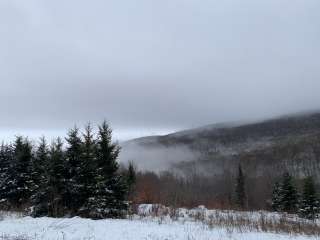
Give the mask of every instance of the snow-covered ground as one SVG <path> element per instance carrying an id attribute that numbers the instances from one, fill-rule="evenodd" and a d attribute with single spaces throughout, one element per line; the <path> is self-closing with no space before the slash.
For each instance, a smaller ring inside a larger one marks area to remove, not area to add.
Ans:
<path id="1" fill-rule="evenodd" d="M 110 240 L 204 240 L 222 240 L 226 239 L 239 240 L 285 240 L 289 239 L 312 240 L 319 239 L 319 236 L 311 236 L 283 234 L 268 233 L 260 231 L 245 231 L 234 228 L 215 226 L 211 226 L 204 224 L 199 221 L 192 221 L 191 219 L 182 217 L 174 221 L 166 217 L 157 217 L 145 216 L 147 217 L 136 216 L 131 220 L 114 220 L 110 219 L 104 220 L 93 220 L 78 218 L 62 218 L 58 219 L 50 218 L 37 218 L 25 217 L 12 214 L 6 214 L 0 222 L 0 239 L 29 240 Z M 145 211 L 149 206 L 144 206 Z"/>

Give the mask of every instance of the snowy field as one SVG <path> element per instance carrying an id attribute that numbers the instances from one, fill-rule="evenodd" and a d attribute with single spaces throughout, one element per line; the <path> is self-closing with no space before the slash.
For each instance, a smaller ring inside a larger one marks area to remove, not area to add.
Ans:
<path id="1" fill-rule="evenodd" d="M 176 222 L 158 224 L 159 222 L 139 220 L 100 220 L 96 221 L 78 218 L 64 219 L 59 219 L 45 218 L 35 219 L 28 217 L 15 219 L 6 219 L 0 223 L 0 230 L 2 239 L 12 239 L 16 240 L 21 239 L 25 240 L 29 239 L 60 240 L 109 240 L 161 240 L 216 240 L 221 239 L 265 240 L 278 239 L 276 240 L 297 239 L 319 239 L 315 237 L 299 236 L 292 236 L 284 234 L 278 234 L 255 232 L 247 232 L 243 233 L 231 231 L 227 229 L 215 228 L 210 228 L 201 224 L 189 222 L 181 223 Z"/>
<path id="2" fill-rule="evenodd" d="M 280 240 L 295 239 L 308 240 L 319 239 L 319 236 L 309 236 L 301 234 L 263 232 L 255 229 L 230 227 L 219 225 L 212 225 L 204 224 L 203 221 L 196 221 L 189 216 L 200 210 L 179 210 L 178 216 L 175 220 L 167 216 L 158 217 L 149 215 L 147 216 L 135 216 L 131 219 L 123 220 L 93 220 L 78 218 L 63 218 L 59 219 L 49 218 L 37 218 L 25 217 L 14 214 L 3 213 L 0 223 L 0 239 L 11 240 L 93 240 L 175 240 L 221 240 L 225 239 L 240 240 L 271 240 L 275 239 Z M 138 210 L 147 213 L 152 209 L 147 205 Z M 224 212 L 221 216 L 215 212 L 215 216 L 219 218 L 224 215 L 227 216 Z M 253 214 L 252 217 L 258 219 L 257 214 Z"/>

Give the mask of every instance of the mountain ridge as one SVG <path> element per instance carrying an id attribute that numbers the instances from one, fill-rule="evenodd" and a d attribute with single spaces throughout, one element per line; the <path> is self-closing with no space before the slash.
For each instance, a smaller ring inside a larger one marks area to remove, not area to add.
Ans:
<path id="1" fill-rule="evenodd" d="M 311 130 L 315 129 L 310 125 L 315 125 L 320 128 L 320 111 L 313 111 L 315 112 L 303 113 L 299 113 L 287 115 L 284 115 L 263 120 L 234 122 L 219 123 L 211 124 L 189 129 L 187 129 L 164 135 L 152 135 L 133 139 L 123 142 L 123 145 L 134 143 L 140 144 L 144 144 L 153 143 L 157 141 L 163 142 L 164 139 L 169 138 L 173 138 L 186 137 L 193 134 L 196 135 L 200 135 L 204 137 L 209 136 L 208 132 L 213 132 L 220 136 L 222 131 L 227 131 L 238 130 L 243 128 L 247 128 L 258 127 L 262 128 L 269 127 L 265 130 L 267 136 L 271 133 L 274 133 L 270 135 L 277 135 L 274 130 L 280 131 L 289 130 L 288 128 L 289 126 L 291 131 L 295 127 L 303 127 L 302 131 Z"/>
<path id="2" fill-rule="evenodd" d="M 277 168 L 285 170 L 290 170 L 294 174 L 303 176 L 308 174 L 317 175 L 320 171 L 320 112 L 312 112 L 314 113 L 288 115 L 248 124 L 228 125 L 215 124 L 161 136 L 149 136 L 131 140 L 122 145 L 121 162 L 133 161 L 141 170 L 160 172 L 168 170 L 178 172 L 188 175 L 192 169 L 207 175 L 220 174 L 237 169 L 236 165 L 241 163 L 247 171 L 248 175 L 255 176 L 266 174 L 273 171 Z M 251 158 L 251 162 L 247 161 Z"/>

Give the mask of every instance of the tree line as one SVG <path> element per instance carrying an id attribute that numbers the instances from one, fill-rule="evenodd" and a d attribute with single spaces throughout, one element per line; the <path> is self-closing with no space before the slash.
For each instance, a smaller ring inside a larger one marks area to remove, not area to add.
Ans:
<path id="1" fill-rule="evenodd" d="M 278 182 L 277 177 L 273 177 L 273 181 L 265 197 L 258 193 L 255 187 L 265 186 L 266 178 L 258 179 L 253 179 L 248 176 L 240 163 L 232 176 L 225 175 L 220 178 L 213 176 L 206 176 L 195 174 L 182 177 L 172 172 L 162 172 L 158 174 L 151 172 L 138 172 L 134 192 L 130 199 L 135 203 L 140 204 L 140 203 L 161 204 L 174 207 L 185 207 L 192 208 L 200 205 L 204 205 L 209 208 L 222 209 L 249 210 L 259 210 L 263 209 L 273 211 L 292 213 L 299 214 L 302 218 L 314 219 L 319 217 L 320 211 L 320 206 L 319 197 L 315 183 L 312 177 L 308 177 L 304 179 L 295 179 L 289 173 L 284 174 Z M 257 208 L 252 204 L 258 201 L 262 203 Z"/>
<path id="2" fill-rule="evenodd" d="M 35 217 L 48 216 L 52 217 L 79 216 L 97 219 L 111 217 L 123 217 L 128 213 L 129 201 L 135 204 L 144 203 L 157 203 L 175 207 L 192 207 L 200 205 L 205 205 L 210 208 L 230 208 L 255 210 L 254 205 L 257 201 L 271 209 L 282 212 L 297 213 L 303 217 L 311 219 L 319 217 L 320 208 L 319 199 L 313 178 L 308 176 L 304 181 L 300 191 L 294 178 L 288 173 L 284 174 L 281 180 L 276 182 L 271 193 L 272 185 L 270 185 L 267 195 L 272 199 L 268 204 L 268 197 L 262 197 L 255 191 L 257 187 L 265 186 L 265 178 L 259 179 L 250 179 L 239 163 L 236 174 L 224 173 L 221 178 L 214 176 L 210 178 L 195 174 L 182 178 L 169 172 L 159 174 L 137 172 L 131 163 L 128 168 L 120 169 L 117 161 L 120 149 L 118 145 L 112 142 L 112 131 L 107 123 L 103 122 L 95 132 L 89 123 L 82 131 L 75 127 L 69 130 L 65 139 L 58 138 L 49 144 L 43 136 L 37 144 L 33 144 L 28 138 L 17 136 L 14 142 L 0 145 L 0 208 L 10 210 L 22 210 L 29 209 L 31 215 Z"/>
<path id="3" fill-rule="evenodd" d="M 303 181 L 302 193 L 299 193 L 298 189 L 296 185 L 293 177 L 287 172 L 285 172 L 282 177 L 281 181 L 276 181 L 273 188 L 271 206 L 274 211 L 281 212 L 293 213 L 297 214 L 301 217 L 309 219 L 315 219 L 319 217 L 320 211 L 320 201 L 313 178 L 310 176 L 306 177 Z M 241 165 L 239 165 L 238 170 L 235 187 L 234 193 L 234 197 L 236 206 L 240 209 L 247 209 L 248 207 L 246 190 L 245 177 Z"/>
<path id="4" fill-rule="evenodd" d="M 289 173 L 285 173 L 280 181 L 276 181 L 274 185 L 272 196 L 272 206 L 273 210 L 281 212 L 295 213 L 299 214 L 302 218 L 313 219 L 318 218 L 320 213 L 320 200 L 317 193 L 314 181 L 312 177 L 306 177 L 303 181 L 303 187 L 302 192 L 299 192 L 293 178 Z"/>
<path id="5" fill-rule="evenodd" d="M 318 195 L 313 177 L 309 176 L 304 179 L 303 182 L 302 193 L 299 193 L 298 189 L 292 176 L 287 172 L 285 172 L 282 177 L 281 181 L 276 181 L 273 188 L 271 206 L 274 211 L 281 212 L 294 213 L 304 218 L 311 219 L 315 219 L 319 217 L 320 211 L 320 200 Z M 234 201 L 236 205 L 239 209 L 248 209 L 248 201 L 246 191 L 245 177 L 242 168 L 239 164 L 234 193 Z"/>
<path id="6" fill-rule="evenodd" d="M 30 209 L 30 214 L 35 217 L 46 216 L 54 217 L 71 216 L 81 216 L 96 219 L 111 217 L 121 217 L 125 215 L 128 208 L 128 195 L 135 178 L 134 169 L 129 166 L 129 174 L 120 173 L 117 160 L 120 149 L 118 145 L 112 142 L 112 131 L 107 123 L 103 122 L 95 133 L 89 123 L 82 132 L 76 127 L 69 130 L 64 142 L 61 138 L 57 138 L 49 145 L 43 136 L 35 147 L 28 139 L 18 135 L 14 142 L 9 144 L 2 144 L 0 148 L 0 204 L 2 209 Z"/>

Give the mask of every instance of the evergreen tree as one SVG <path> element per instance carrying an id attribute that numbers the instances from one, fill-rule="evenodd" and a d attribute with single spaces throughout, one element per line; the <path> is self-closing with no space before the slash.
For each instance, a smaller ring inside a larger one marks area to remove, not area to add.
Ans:
<path id="1" fill-rule="evenodd" d="M 69 171 L 68 176 L 68 183 L 67 181 L 68 188 L 67 201 L 70 211 L 70 213 L 74 215 L 81 206 L 81 202 L 79 200 L 81 197 L 80 190 L 81 192 L 81 185 L 79 182 L 79 177 L 81 165 L 82 147 L 82 141 L 79 135 L 79 130 L 76 126 L 73 129 L 69 130 L 68 135 L 66 139 L 68 145 L 66 152 L 66 158 L 68 166 Z"/>
<path id="2" fill-rule="evenodd" d="M 46 183 L 47 175 L 47 171 L 48 161 L 49 155 L 48 157 L 49 152 L 47 143 L 45 137 L 41 137 L 40 140 L 39 144 L 32 162 L 32 177 L 34 185 L 33 190 L 36 195 L 38 191 L 41 191 L 39 189 L 43 187 Z M 32 198 L 35 197 L 34 195 Z"/>
<path id="3" fill-rule="evenodd" d="M 8 164 L 7 158 L 8 160 L 7 151 L 7 146 L 2 142 L 1 146 L 0 147 L 0 190 L 1 188 L 1 186 L 4 185 L 5 182 L 7 178 Z M 0 192 L 1 194 L 1 191 Z"/>
<path id="4" fill-rule="evenodd" d="M 272 209 L 275 211 L 281 211 L 282 207 L 282 191 L 281 184 L 278 182 L 277 181 L 274 185 L 272 195 Z"/>
<path id="5" fill-rule="evenodd" d="M 77 128 L 70 130 L 66 139 L 68 144 L 66 150 L 63 149 L 63 144 L 60 137 L 48 147 L 45 138 L 41 138 L 38 147 L 34 153 L 32 143 L 22 137 L 17 137 L 13 145 L 0 145 L 0 203 L 15 208 L 19 208 L 31 205 L 31 215 L 37 217 L 42 216 L 61 217 L 67 215 L 80 215 L 93 218 L 120 217 L 126 213 L 128 205 L 127 201 L 128 191 L 134 184 L 136 179 L 134 167 L 130 163 L 126 177 L 120 175 L 117 160 L 119 152 L 119 148 L 117 144 L 112 143 L 112 132 L 107 123 L 103 122 L 99 129 L 96 140 L 89 123 L 81 137 Z"/>
<path id="6" fill-rule="evenodd" d="M 81 207 L 79 210 L 79 214 L 83 216 L 88 216 L 90 210 L 89 210 L 87 205 L 87 200 L 89 197 L 94 195 L 95 181 L 94 182 L 96 167 L 96 140 L 94 139 L 94 135 L 90 123 L 85 128 L 83 135 L 82 133 L 83 138 L 81 158 L 80 166 L 80 170 L 78 175 L 79 189 L 79 204 Z"/>
<path id="7" fill-rule="evenodd" d="M 15 184 L 11 182 L 13 178 L 10 176 L 16 174 L 13 174 L 14 169 L 12 165 L 13 161 L 13 150 L 12 146 L 2 143 L 1 147 L 0 148 L 0 203 L 1 209 L 9 209 L 9 199 L 10 193 L 13 189 L 12 188 Z"/>
<path id="8" fill-rule="evenodd" d="M 45 196 L 48 200 L 47 210 L 48 212 L 48 216 L 56 217 L 60 217 L 65 215 L 68 211 L 68 205 L 67 203 L 69 195 L 68 194 L 68 184 L 67 186 L 68 181 L 67 177 L 69 176 L 69 172 L 67 168 L 65 159 L 65 155 L 63 151 L 63 142 L 59 137 L 52 145 L 50 151 L 50 164 L 48 165 L 49 169 L 48 180 L 47 188 Z"/>
<path id="9" fill-rule="evenodd" d="M 314 219 L 318 217 L 320 212 L 320 206 L 319 199 L 317 195 L 315 185 L 312 177 L 307 177 L 304 181 L 303 192 L 301 204 L 299 212 L 302 217 L 310 219 Z"/>
<path id="10" fill-rule="evenodd" d="M 33 162 L 33 169 L 32 176 L 34 183 L 34 193 L 31 198 L 32 207 L 31 210 L 31 214 L 34 216 L 48 216 L 48 200 L 47 196 L 48 186 L 49 173 L 50 169 L 49 160 L 49 151 L 47 143 L 45 137 L 41 137 Z"/>
<path id="11" fill-rule="evenodd" d="M 50 217 L 62 217 L 69 213 L 68 199 L 67 199 L 69 191 L 68 190 L 67 179 L 69 175 L 69 171 L 66 164 L 65 154 L 63 150 L 63 143 L 61 139 L 62 138 L 58 138 L 51 144 L 48 156 L 48 160 L 46 166 L 46 177 L 42 185 L 35 196 L 32 214 L 35 217 L 49 216 Z"/>
<path id="12" fill-rule="evenodd" d="M 13 163 L 11 167 L 11 172 L 8 181 L 8 186 L 10 190 L 8 198 L 10 202 L 11 206 L 15 207 L 20 208 L 28 203 L 32 194 L 33 186 L 33 182 L 31 174 L 32 168 L 32 146 L 30 142 L 22 137 L 18 136 L 15 141 L 14 148 Z"/>
<path id="13" fill-rule="evenodd" d="M 238 170 L 238 174 L 237 178 L 235 191 L 236 203 L 239 208 L 244 209 L 246 206 L 246 202 L 245 185 L 245 180 L 242 169 L 241 165 L 239 164 Z"/>
<path id="14" fill-rule="evenodd" d="M 134 190 L 134 186 L 136 182 L 136 172 L 133 162 L 130 162 L 128 167 L 127 176 L 128 191 L 129 197 L 133 197 L 132 196 Z"/>
<path id="15" fill-rule="evenodd" d="M 127 193 L 127 185 L 125 180 L 118 172 L 118 167 L 117 158 L 119 153 L 119 149 L 118 145 L 112 143 L 112 131 L 105 121 L 99 128 L 97 143 L 97 155 L 96 160 L 95 183 L 93 191 L 94 194 L 89 198 L 87 206 L 90 211 L 89 216 L 93 218 L 118 217 L 122 216 L 127 208 L 127 203 L 125 200 Z"/>
<path id="16" fill-rule="evenodd" d="M 32 211 L 32 215 L 35 217 L 49 216 L 52 217 L 62 217 L 66 215 L 69 211 L 67 203 L 68 192 L 67 177 L 69 176 L 69 172 L 67 168 L 65 158 L 65 154 L 63 150 L 63 143 L 61 139 L 57 138 L 51 145 L 49 151 L 47 165 L 46 163 L 47 172 L 45 180 L 42 185 L 39 189 L 34 199 L 34 203 Z"/>
<path id="17" fill-rule="evenodd" d="M 292 176 L 288 173 L 283 174 L 283 178 L 281 186 L 281 210 L 290 213 L 294 213 L 297 211 L 298 203 L 298 194 L 295 186 L 293 180 Z"/>

